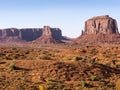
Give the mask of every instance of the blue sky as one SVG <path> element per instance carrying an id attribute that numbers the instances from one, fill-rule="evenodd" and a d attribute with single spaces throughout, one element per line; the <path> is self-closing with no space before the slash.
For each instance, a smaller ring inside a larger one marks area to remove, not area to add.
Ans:
<path id="1" fill-rule="evenodd" d="M 120 6 L 120 0 L 0 0 L 0 28 L 9 28 L 13 27 L 20 28 L 40 28 L 44 26 L 44 25 L 48 25 L 52 27 L 59 27 L 62 31 L 64 36 L 74 37 L 78 37 L 81 33 L 81 30 L 84 29 L 84 22 L 88 19 L 94 16 L 105 15 L 109 15 L 117 20 L 119 28 L 120 26 L 120 12 L 119 14 Z"/>

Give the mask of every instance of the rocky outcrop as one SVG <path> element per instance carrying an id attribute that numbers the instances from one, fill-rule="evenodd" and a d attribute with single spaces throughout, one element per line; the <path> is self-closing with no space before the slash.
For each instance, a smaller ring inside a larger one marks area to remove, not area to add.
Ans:
<path id="1" fill-rule="evenodd" d="M 27 28 L 25 29 L 26 28 L 18 30 L 20 31 L 22 40 L 28 41 L 32 41 L 38 38 L 42 35 L 42 28 Z"/>
<path id="2" fill-rule="evenodd" d="M 58 28 L 51 28 L 48 26 L 44 26 L 42 30 L 42 36 L 37 39 L 38 40 L 33 41 L 38 43 L 39 42 L 47 44 L 54 43 L 56 43 L 63 42 L 61 41 L 63 37 L 62 36 L 61 30 Z"/>
<path id="3" fill-rule="evenodd" d="M 21 41 L 22 42 L 23 41 L 19 30 L 15 28 L 10 28 L 6 29 L 1 29 L 0 32 L 0 42 L 20 42 Z"/>
<path id="4" fill-rule="evenodd" d="M 54 43 L 61 42 L 62 38 L 63 39 L 61 30 L 58 28 L 50 28 L 49 26 L 45 26 L 42 28 L 26 28 L 20 29 L 12 28 L 4 29 L 0 29 L 0 42 L 28 42 L 32 41 L 40 43 Z"/>
<path id="5" fill-rule="evenodd" d="M 100 16 L 94 17 L 90 19 L 85 22 L 85 29 L 86 30 L 82 31 L 82 35 L 75 40 L 75 42 L 80 44 L 83 45 L 89 45 L 100 44 L 98 45 L 103 44 L 120 44 L 120 35 L 118 31 L 117 23 L 115 19 L 113 19 L 107 15 L 103 16 Z"/>
<path id="6" fill-rule="evenodd" d="M 118 29 L 116 20 L 114 19 L 113 19 L 107 15 L 103 16 L 100 16 L 94 17 L 90 19 L 85 22 L 85 30 L 84 34 L 97 34 L 101 33 L 106 34 L 117 34 L 118 33 Z"/>

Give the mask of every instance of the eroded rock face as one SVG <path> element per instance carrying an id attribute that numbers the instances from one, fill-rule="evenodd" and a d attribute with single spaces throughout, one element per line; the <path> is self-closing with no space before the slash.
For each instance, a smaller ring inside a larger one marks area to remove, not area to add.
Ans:
<path id="1" fill-rule="evenodd" d="M 21 29 L 19 30 L 21 34 L 21 38 L 26 41 L 32 41 L 38 38 L 42 35 L 42 28 L 28 28 L 24 29 Z"/>
<path id="2" fill-rule="evenodd" d="M 42 31 L 42 33 L 43 31 L 42 36 L 51 36 L 55 39 L 57 40 L 61 40 L 62 38 L 62 33 L 60 29 L 58 28 L 51 28 L 48 26 L 44 26 Z"/>
<path id="3" fill-rule="evenodd" d="M 0 41 L 3 42 L 17 42 L 22 41 L 22 36 L 21 38 L 20 33 L 18 29 L 14 28 L 10 28 L 6 29 L 1 29 L 0 32 Z"/>
<path id="4" fill-rule="evenodd" d="M 0 42 L 23 42 L 28 41 L 26 42 L 30 41 L 34 41 L 35 39 L 36 43 L 38 40 L 38 43 L 52 43 L 59 42 L 61 41 L 63 37 L 62 38 L 62 33 L 60 29 L 58 28 L 50 28 L 49 26 L 45 26 L 42 28 L 25 28 L 21 29 L 13 28 L 4 29 L 0 29 Z"/>
<path id="5" fill-rule="evenodd" d="M 19 30 L 15 28 L 7 28 L 9 29 L 4 29 L 0 30 L 0 36 L 5 37 L 6 37 L 9 36 L 7 37 L 12 36 L 18 36 L 19 34 Z"/>
<path id="6" fill-rule="evenodd" d="M 42 30 L 42 36 L 40 37 L 36 40 L 33 42 L 39 42 L 47 44 L 52 43 L 56 43 L 61 42 L 61 41 L 63 37 L 62 38 L 62 33 L 60 29 L 58 28 L 51 28 L 48 26 L 44 26 Z"/>
<path id="7" fill-rule="evenodd" d="M 118 29 L 116 20 L 114 19 L 113 19 L 107 15 L 103 16 L 100 16 L 94 17 L 90 19 L 85 22 L 85 30 L 84 34 L 96 34 L 100 33 L 107 34 L 114 34 L 118 33 Z"/>
<path id="8" fill-rule="evenodd" d="M 75 40 L 75 42 L 80 44 L 83 45 L 92 45 L 99 44 L 97 45 L 110 44 L 120 44 L 120 35 L 118 31 L 117 23 L 115 19 L 113 19 L 107 15 L 103 16 L 100 16 L 94 17 L 90 19 L 85 22 L 85 29 L 86 30 L 82 31 L 82 35 Z"/>
<path id="9" fill-rule="evenodd" d="M 49 26 L 45 26 L 44 25 L 43 30 L 42 36 L 51 36 L 52 35 L 51 28 Z"/>

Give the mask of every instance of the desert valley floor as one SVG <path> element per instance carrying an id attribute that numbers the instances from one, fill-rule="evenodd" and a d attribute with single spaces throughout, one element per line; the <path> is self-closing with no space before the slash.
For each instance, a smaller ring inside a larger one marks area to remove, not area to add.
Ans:
<path id="1" fill-rule="evenodd" d="M 30 45 L 10 45 L 2 44 L 4 45 L 0 45 L 0 90 L 120 90 L 120 47 L 118 46 L 102 46 L 104 47 L 98 46 L 86 46 L 82 47 L 78 46 L 64 45 L 63 44 L 59 45 L 39 45 L 37 44 L 30 47 Z"/>

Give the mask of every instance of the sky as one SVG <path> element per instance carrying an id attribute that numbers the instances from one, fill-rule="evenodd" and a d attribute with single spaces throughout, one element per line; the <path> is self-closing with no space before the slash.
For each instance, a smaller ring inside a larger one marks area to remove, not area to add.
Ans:
<path id="1" fill-rule="evenodd" d="M 46 25 L 47 25 L 53 28 L 60 28 L 62 31 L 63 36 L 67 36 L 73 38 L 75 38 L 81 35 L 81 30 L 84 30 L 84 23 L 86 20 L 95 16 L 106 15 L 108 15 L 113 18 L 117 20 L 118 26 L 119 29 L 120 25 L 120 0 L 0 0 L 0 28 L 14 28 L 41 28 Z"/>

